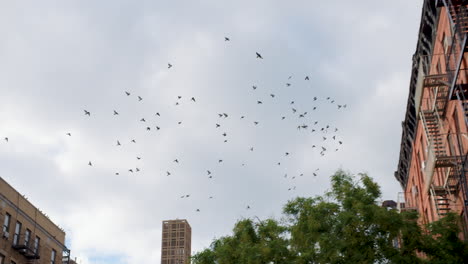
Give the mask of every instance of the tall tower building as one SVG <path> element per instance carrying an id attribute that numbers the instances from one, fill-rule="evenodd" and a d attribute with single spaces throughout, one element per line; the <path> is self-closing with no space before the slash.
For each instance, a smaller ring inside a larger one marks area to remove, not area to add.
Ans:
<path id="1" fill-rule="evenodd" d="M 187 220 L 183 219 L 181 220 L 169 220 L 163 221 L 162 226 L 162 239 L 161 260 L 161 264 L 189 264 L 191 255 L 191 228 Z"/>

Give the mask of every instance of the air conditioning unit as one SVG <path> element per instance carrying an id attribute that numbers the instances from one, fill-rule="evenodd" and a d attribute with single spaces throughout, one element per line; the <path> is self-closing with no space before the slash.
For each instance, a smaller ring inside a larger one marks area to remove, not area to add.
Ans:
<path id="1" fill-rule="evenodd" d="M 4 239 L 8 239 L 9 237 L 9 232 L 5 232 L 7 231 L 3 232 L 2 238 L 3 237 Z"/>

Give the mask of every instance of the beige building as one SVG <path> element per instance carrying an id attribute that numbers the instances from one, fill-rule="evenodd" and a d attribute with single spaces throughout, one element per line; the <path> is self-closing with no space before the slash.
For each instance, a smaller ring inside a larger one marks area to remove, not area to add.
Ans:
<path id="1" fill-rule="evenodd" d="M 163 221 L 162 227 L 162 241 L 161 260 L 161 264 L 189 264 L 191 255 L 191 228 L 187 220 L 181 219 L 183 220 L 169 220 Z"/>
<path id="2" fill-rule="evenodd" d="M 0 264 L 69 264 L 70 258 L 70 250 L 64 245 L 65 237 L 65 232 L 55 224 L 43 213 L 4 180 L 0 176 L 0 222 L 2 225 L 0 232 Z"/>

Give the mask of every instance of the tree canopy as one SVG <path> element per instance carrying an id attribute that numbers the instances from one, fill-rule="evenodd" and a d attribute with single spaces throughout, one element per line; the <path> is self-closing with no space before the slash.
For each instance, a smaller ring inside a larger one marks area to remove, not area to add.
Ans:
<path id="1" fill-rule="evenodd" d="M 340 170 L 331 177 L 331 190 L 323 195 L 311 198 L 297 198 L 288 202 L 283 209 L 284 218 L 280 221 L 273 219 L 242 219 L 235 224 L 232 235 L 222 237 L 213 241 L 209 248 L 195 254 L 192 258 L 193 264 L 298 264 L 329 263 L 333 264 L 352 263 L 468 263 L 468 244 L 459 239 L 459 216 L 450 214 L 441 219 L 426 226 L 419 226 L 417 222 L 417 212 L 405 212 L 399 213 L 394 209 L 384 208 L 377 203 L 381 195 L 380 187 L 366 173 L 355 176 Z"/>

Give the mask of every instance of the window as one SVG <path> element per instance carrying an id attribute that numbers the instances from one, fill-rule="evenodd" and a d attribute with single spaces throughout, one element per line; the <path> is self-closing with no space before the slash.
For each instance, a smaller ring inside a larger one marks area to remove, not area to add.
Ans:
<path id="1" fill-rule="evenodd" d="M 55 264 L 56 252 L 53 248 L 52 250 L 51 255 L 51 262 L 49 263 L 54 264 Z"/>
<path id="2" fill-rule="evenodd" d="M 7 232 L 9 231 L 9 227 L 11 216 L 10 214 L 6 213 L 5 215 L 3 227 L 3 232 Z"/>
<path id="3" fill-rule="evenodd" d="M 33 252 L 36 254 L 38 254 L 40 239 L 38 236 L 36 236 L 34 242 Z"/>
<path id="4" fill-rule="evenodd" d="M 13 239 L 13 245 L 14 245 L 18 244 L 21 231 L 22 224 L 18 221 L 16 224 L 15 229 L 15 231 Z"/>
<path id="5" fill-rule="evenodd" d="M 31 235 L 31 231 L 28 229 L 27 228 L 25 232 L 24 245 L 29 246 L 29 243 Z"/>

